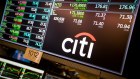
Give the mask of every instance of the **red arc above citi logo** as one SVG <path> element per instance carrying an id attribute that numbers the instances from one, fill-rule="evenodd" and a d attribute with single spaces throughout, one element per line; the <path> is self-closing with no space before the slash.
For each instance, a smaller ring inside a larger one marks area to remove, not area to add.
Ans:
<path id="1" fill-rule="evenodd" d="M 75 38 L 79 38 L 79 37 L 83 36 L 83 39 L 79 41 L 80 40 L 76 39 L 75 40 L 71 38 L 65 38 L 62 43 L 62 50 L 67 53 L 71 53 L 70 52 L 73 54 L 77 53 L 76 52 L 77 46 L 79 43 L 81 45 L 79 53 L 80 56 L 83 57 L 91 58 L 92 52 L 94 46 L 94 42 L 96 42 L 96 41 L 95 37 L 91 34 L 86 32 L 80 32 L 82 33 L 78 33 L 76 36 L 75 34 Z M 83 50 L 84 52 L 84 47 L 89 45 L 89 48 L 88 53 L 84 53 Z M 73 44 L 73 49 L 72 47 L 66 48 L 66 43 L 70 43 Z M 87 41 L 86 40 L 88 36 L 93 42 L 90 42 L 90 43 Z"/>

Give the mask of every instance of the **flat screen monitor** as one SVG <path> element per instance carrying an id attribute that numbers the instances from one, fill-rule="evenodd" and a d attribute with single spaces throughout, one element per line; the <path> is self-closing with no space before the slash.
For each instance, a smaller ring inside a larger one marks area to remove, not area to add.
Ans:
<path id="1" fill-rule="evenodd" d="M 12 57 L 14 59 L 16 59 L 23 62 L 30 63 L 31 61 L 27 59 L 26 59 L 23 57 L 24 53 L 24 52 L 19 50 L 15 50 Z"/>
<path id="2" fill-rule="evenodd" d="M 39 69 L 26 65 L 12 61 L 7 59 L 1 58 L 0 59 L 0 79 L 42 79 L 44 72 L 44 70 Z"/>
<path id="3" fill-rule="evenodd" d="M 0 7 L 0 40 L 4 40 L 4 41 L 31 48 L 34 48 L 48 54 L 63 58 L 80 64 L 99 69 L 118 74 L 122 74 L 126 57 L 127 55 L 128 49 L 136 19 L 139 7 L 139 0 L 1 0 Z"/>

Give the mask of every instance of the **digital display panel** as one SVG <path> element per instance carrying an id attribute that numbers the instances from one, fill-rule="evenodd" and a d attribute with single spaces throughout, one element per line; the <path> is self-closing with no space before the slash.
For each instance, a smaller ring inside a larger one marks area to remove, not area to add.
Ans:
<path id="1" fill-rule="evenodd" d="M 43 77 L 44 71 L 43 70 L 32 67 L 22 64 L 9 60 L 2 58 L 0 58 L 0 79 L 42 79 Z"/>
<path id="2" fill-rule="evenodd" d="M 130 41 L 135 22 L 139 6 L 139 0 L 6 0 L 2 1 L 5 2 L 5 6 L 1 7 L 0 11 L 1 11 L 0 39 L 19 45 L 27 47 L 35 48 L 46 53 L 76 62 L 87 66 L 96 68 L 118 74 L 122 74 L 125 61 Z"/>

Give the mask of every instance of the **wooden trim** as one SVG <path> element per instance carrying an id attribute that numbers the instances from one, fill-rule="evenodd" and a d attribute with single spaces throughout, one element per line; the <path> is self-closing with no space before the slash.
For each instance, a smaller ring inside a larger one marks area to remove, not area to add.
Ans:
<path id="1" fill-rule="evenodd" d="M 44 58 L 48 60 L 54 61 L 55 62 L 60 63 L 67 66 L 80 70 L 93 74 L 99 76 L 100 74 L 100 70 L 99 70 L 89 67 L 83 65 L 70 61 L 60 58 L 50 55 L 46 54 L 44 54 L 43 57 Z"/>
<path id="2" fill-rule="evenodd" d="M 101 70 L 101 74 L 100 77 L 106 79 L 126 79 L 126 78 L 119 76 L 109 73 L 102 71 Z"/>
<path id="3" fill-rule="evenodd" d="M 27 50 L 26 49 L 26 47 L 21 46 L 8 42 L 0 40 L 0 44 L 11 48 L 17 49 L 23 51 Z"/>

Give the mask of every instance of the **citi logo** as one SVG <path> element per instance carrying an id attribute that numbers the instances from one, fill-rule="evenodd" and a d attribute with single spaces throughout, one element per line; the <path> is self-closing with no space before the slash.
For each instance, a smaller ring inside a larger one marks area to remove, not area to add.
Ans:
<path id="1" fill-rule="evenodd" d="M 96 41 L 96 40 L 94 36 L 89 33 L 85 32 L 81 32 L 83 33 L 77 33 L 79 34 L 75 35 L 75 39 L 69 38 L 65 38 L 62 43 L 62 50 L 67 53 L 77 54 L 76 53 L 77 45 L 80 44 L 80 46 L 79 55 L 82 57 L 92 58 L 91 57 L 94 45 L 94 41 L 95 43 Z M 84 50 L 85 46 L 88 46 L 89 48 L 87 53 L 84 53 Z M 67 46 L 66 48 L 66 44 L 68 43 L 70 43 L 74 46 L 73 47 L 69 47 Z M 87 37 L 89 37 L 93 42 L 89 42 L 87 41 Z M 82 40 L 78 40 L 79 37 L 83 37 Z"/>

